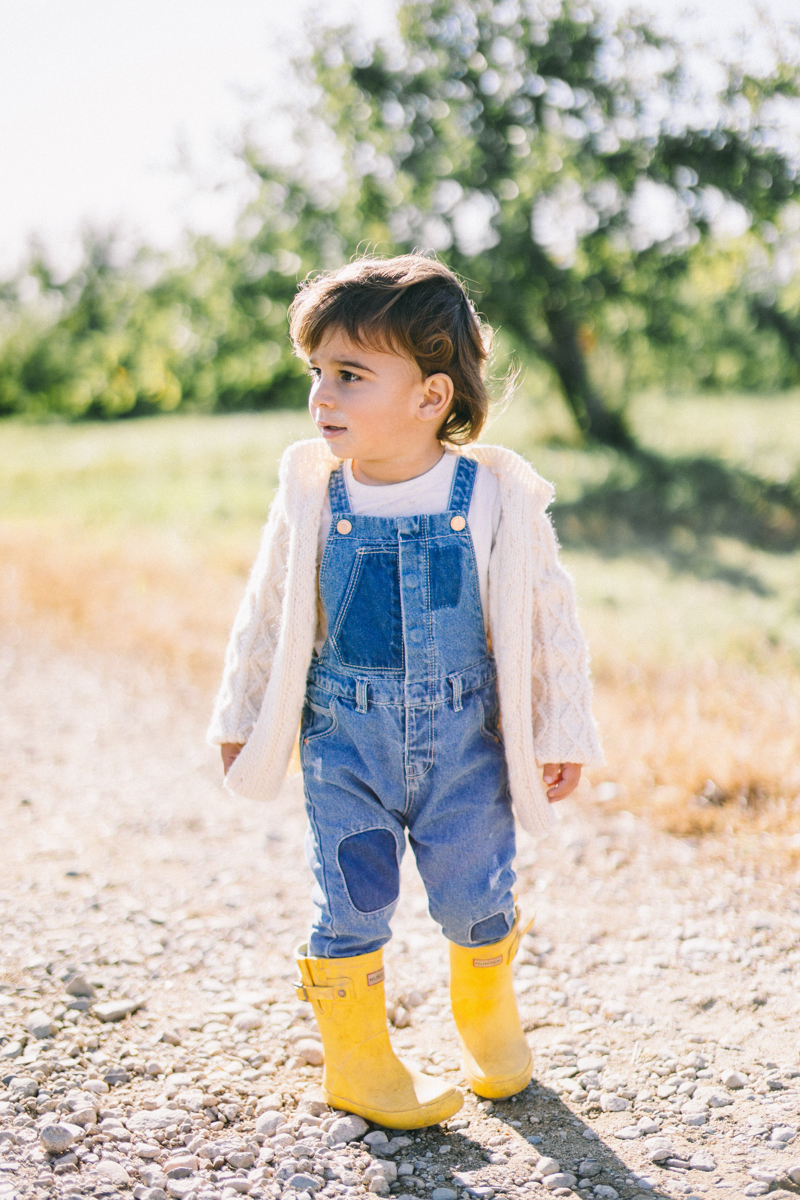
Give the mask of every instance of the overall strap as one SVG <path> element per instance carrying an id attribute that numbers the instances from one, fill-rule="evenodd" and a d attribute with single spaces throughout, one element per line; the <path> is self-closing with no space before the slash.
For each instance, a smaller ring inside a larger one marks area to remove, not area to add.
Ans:
<path id="1" fill-rule="evenodd" d="M 328 495 L 331 513 L 351 513 L 351 509 L 344 476 L 343 464 L 341 464 L 331 473 L 328 488 Z"/>
<path id="2" fill-rule="evenodd" d="M 452 486 L 447 511 L 455 510 L 468 513 L 477 472 L 478 464 L 474 459 L 459 456 L 453 476 Z"/>

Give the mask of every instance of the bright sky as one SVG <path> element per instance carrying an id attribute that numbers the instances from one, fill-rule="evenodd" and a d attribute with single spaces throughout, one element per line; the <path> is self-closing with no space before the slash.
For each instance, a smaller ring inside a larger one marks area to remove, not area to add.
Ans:
<path id="1" fill-rule="evenodd" d="M 290 49 L 302 47 L 304 20 L 315 10 L 307 0 L 0 0 L 0 275 L 10 273 L 22 259 L 32 236 L 39 236 L 62 265 L 74 260 L 80 226 L 118 227 L 132 240 L 140 237 L 165 247 L 175 244 L 184 228 L 226 233 L 247 191 L 230 152 L 239 131 L 254 112 L 265 113 L 285 95 Z M 694 17 L 680 15 L 686 0 L 644 0 L 642 7 L 656 12 L 669 28 L 727 37 L 757 24 L 749 0 L 703 0 L 701 13 Z M 396 0 L 324 0 L 324 20 L 331 23 L 351 15 L 366 34 L 390 29 Z M 762 6 L 780 20 L 797 13 L 797 0 L 762 0 Z M 605 0 L 615 8 L 624 8 L 624 0 Z"/>

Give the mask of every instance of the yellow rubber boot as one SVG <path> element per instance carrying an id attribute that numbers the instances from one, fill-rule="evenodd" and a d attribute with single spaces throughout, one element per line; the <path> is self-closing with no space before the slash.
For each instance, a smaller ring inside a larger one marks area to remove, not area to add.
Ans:
<path id="1" fill-rule="evenodd" d="M 532 1075 L 532 1058 L 520 1021 L 512 985 L 512 962 L 523 934 L 532 922 L 521 931 L 518 913 L 513 928 L 502 941 L 490 945 L 468 948 L 450 942 L 450 990 L 452 1010 L 461 1041 L 464 1071 L 474 1092 L 487 1099 L 496 1099 L 514 1095 L 526 1086 Z"/>
<path id="2" fill-rule="evenodd" d="M 298 997 L 311 1002 L 319 1028 L 325 1054 L 323 1089 L 328 1104 L 390 1128 L 413 1129 L 440 1123 L 453 1115 L 464 1104 L 461 1091 L 403 1064 L 395 1055 L 389 1039 L 386 1015 L 382 950 L 351 958 L 322 959 L 305 957 L 306 946 L 300 946 L 296 956 L 303 982 L 297 988 Z"/>

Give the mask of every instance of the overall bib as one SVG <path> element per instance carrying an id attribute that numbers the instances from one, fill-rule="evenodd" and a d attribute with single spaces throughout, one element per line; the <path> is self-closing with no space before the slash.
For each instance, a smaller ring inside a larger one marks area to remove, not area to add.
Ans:
<path id="1" fill-rule="evenodd" d="M 492 944 L 505 937 L 514 924 L 514 826 L 499 719 L 495 663 L 487 644 L 473 545 L 467 519 L 478 464 L 459 457 L 446 513 L 394 518 L 353 515 L 341 467 L 332 473 L 328 490 L 332 521 L 320 567 L 319 588 L 328 624 L 327 639 L 310 667 L 301 728 L 301 758 L 309 826 L 306 849 L 314 877 L 314 920 L 308 946 L 311 957 L 336 958 L 372 953 L 390 940 L 390 921 L 397 903 L 406 831 L 428 894 L 430 912 L 450 941 L 466 947 Z"/>

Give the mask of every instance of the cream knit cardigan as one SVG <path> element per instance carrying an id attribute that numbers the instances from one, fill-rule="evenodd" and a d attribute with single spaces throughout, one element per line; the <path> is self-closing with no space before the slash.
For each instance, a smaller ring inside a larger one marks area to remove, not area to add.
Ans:
<path id="1" fill-rule="evenodd" d="M 519 456 L 506 448 L 478 445 L 462 451 L 486 466 L 499 478 L 503 516 L 489 565 L 489 627 L 497 665 L 502 724 L 512 799 L 520 822 L 531 833 L 547 832 L 553 816 L 541 780 L 541 764 L 601 762 L 602 753 L 590 708 L 591 694 L 586 647 L 577 619 L 572 581 L 558 562 L 556 537 L 546 511 L 554 490 Z M 274 799 L 284 779 L 298 730 L 317 624 L 317 543 L 322 510 L 331 471 L 338 462 L 321 438 L 292 444 L 281 458 L 279 490 L 270 510 L 261 546 L 229 639 L 222 681 L 208 734 L 211 744 L 246 743 L 225 779 L 231 792 L 253 799 Z"/>

